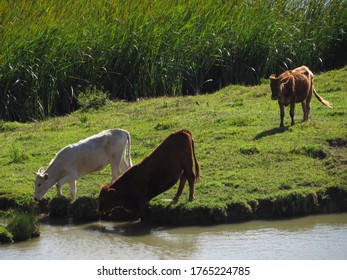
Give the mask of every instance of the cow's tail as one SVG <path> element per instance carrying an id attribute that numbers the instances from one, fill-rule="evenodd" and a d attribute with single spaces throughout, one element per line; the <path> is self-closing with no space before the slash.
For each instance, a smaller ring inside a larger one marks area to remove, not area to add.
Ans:
<path id="1" fill-rule="evenodd" d="M 131 153 L 131 137 L 129 132 L 127 132 L 127 144 L 128 148 L 127 152 L 128 156 L 128 163 L 129 167 L 132 167 L 133 164 L 132 163 L 130 151 Z"/>
<path id="2" fill-rule="evenodd" d="M 192 137 L 191 140 L 192 140 L 191 142 L 193 155 L 195 166 L 195 182 L 198 182 L 200 179 L 200 166 L 196 158 L 194 145 L 194 141 Z"/>
<path id="3" fill-rule="evenodd" d="M 319 95 L 314 87 L 313 88 L 313 92 L 316 97 L 321 103 L 330 108 L 333 108 L 332 104 L 328 101 L 323 98 Z"/>

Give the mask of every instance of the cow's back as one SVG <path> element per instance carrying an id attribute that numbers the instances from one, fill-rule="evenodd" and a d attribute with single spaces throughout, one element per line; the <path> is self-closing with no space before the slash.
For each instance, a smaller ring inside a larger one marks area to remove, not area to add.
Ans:
<path id="1" fill-rule="evenodd" d="M 179 154 L 186 154 L 187 149 L 191 148 L 190 147 L 191 139 L 191 135 L 189 135 L 186 131 L 182 130 L 181 131 L 174 133 L 170 135 L 165 139 L 162 142 L 151 154 L 149 157 L 158 158 L 158 160 L 163 157 L 165 157 L 169 154 L 174 157 L 176 158 Z"/>
<path id="2" fill-rule="evenodd" d="M 120 187 L 121 192 L 125 195 L 138 196 L 145 194 L 150 199 L 172 187 L 178 180 L 182 172 L 183 167 L 188 164 L 192 170 L 192 161 L 191 138 L 190 134 L 183 130 L 178 132 L 174 133 L 169 136 L 147 157 L 127 171 L 115 181 L 115 188 Z"/>
<path id="3" fill-rule="evenodd" d="M 295 72 L 303 74 L 309 77 L 311 78 L 309 79 L 313 79 L 313 74 L 312 72 L 308 67 L 303 65 L 303 66 L 298 67 L 292 70 L 292 72 Z"/>
<path id="4" fill-rule="evenodd" d="M 121 131 L 119 133 L 115 130 L 105 130 L 105 131 L 82 140 L 74 144 L 72 144 L 62 149 L 57 155 L 55 159 L 56 162 L 61 164 L 66 169 L 70 172 L 76 172 L 80 176 L 103 169 L 110 163 L 110 158 L 117 153 L 118 146 L 116 145 L 117 141 L 123 144 L 126 139 Z"/>
<path id="5" fill-rule="evenodd" d="M 65 148 L 68 152 L 69 155 L 74 155 L 75 158 L 87 159 L 90 157 L 92 158 L 98 154 L 103 153 L 101 154 L 105 153 L 105 148 L 108 144 L 110 142 L 110 138 L 112 134 L 108 131 L 104 131 L 100 133 L 92 136 L 70 145 Z"/>

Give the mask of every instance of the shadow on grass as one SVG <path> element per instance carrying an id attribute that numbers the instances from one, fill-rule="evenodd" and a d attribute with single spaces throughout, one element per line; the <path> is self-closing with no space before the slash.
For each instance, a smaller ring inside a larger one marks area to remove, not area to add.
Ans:
<path id="1" fill-rule="evenodd" d="M 289 126 L 284 126 L 286 127 L 279 127 L 264 131 L 258 134 L 254 137 L 254 140 L 258 140 L 264 137 L 265 137 L 277 134 L 282 133 L 288 130 Z"/>

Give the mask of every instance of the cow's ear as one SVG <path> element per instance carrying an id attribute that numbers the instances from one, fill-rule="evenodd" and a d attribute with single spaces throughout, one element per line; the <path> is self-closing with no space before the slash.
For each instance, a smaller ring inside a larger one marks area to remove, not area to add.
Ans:
<path id="1" fill-rule="evenodd" d="M 289 82 L 290 78 L 290 76 L 283 78 L 281 81 L 282 84 L 285 84 Z"/>
<path id="2" fill-rule="evenodd" d="M 269 79 L 272 80 L 276 80 L 276 78 L 275 74 L 273 74 L 269 76 Z"/>
<path id="3" fill-rule="evenodd" d="M 102 185 L 101 188 L 101 193 L 107 193 L 108 191 L 108 186 L 106 185 Z"/>
<path id="4" fill-rule="evenodd" d="M 47 180 L 48 178 L 48 174 L 46 173 L 45 172 L 42 176 L 43 178 Z"/>
<path id="5" fill-rule="evenodd" d="M 39 169 L 37 173 L 39 174 L 43 174 L 46 170 L 42 167 L 40 168 Z"/>

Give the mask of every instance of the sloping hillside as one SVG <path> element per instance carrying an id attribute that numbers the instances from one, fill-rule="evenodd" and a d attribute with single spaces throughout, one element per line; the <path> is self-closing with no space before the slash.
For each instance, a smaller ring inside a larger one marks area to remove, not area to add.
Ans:
<path id="1" fill-rule="evenodd" d="M 283 129 L 279 128 L 279 110 L 277 102 L 271 100 L 268 80 L 259 86 L 248 87 L 242 86 L 229 86 L 214 94 L 179 97 L 164 97 L 152 99 L 141 99 L 137 102 L 109 102 L 99 110 L 81 110 L 67 116 L 52 118 L 45 121 L 24 124 L 0 122 L 0 208 L 4 209 L 17 203 L 27 205 L 33 192 L 33 172 L 42 167 L 47 167 L 50 161 L 62 147 L 109 128 L 120 128 L 128 130 L 132 137 L 132 146 L 131 153 L 134 164 L 146 156 L 169 134 L 183 128 L 191 130 L 195 141 L 196 154 L 201 166 L 202 180 L 196 187 L 195 202 L 187 203 L 187 188 L 179 203 L 171 206 L 166 199 L 174 197 L 177 186 L 152 201 L 151 213 L 158 213 L 149 217 L 162 218 L 169 222 L 184 221 L 189 215 L 198 222 L 222 222 L 255 217 L 300 215 L 318 212 L 343 210 L 347 209 L 346 197 L 347 189 L 346 170 L 347 154 L 346 149 L 347 135 L 346 124 L 347 68 L 315 76 L 315 85 L 320 95 L 334 104 L 333 110 L 324 106 L 313 97 L 311 105 L 311 120 L 305 123 L 301 121 L 303 116 L 300 103 L 296 108 L 296 125 L 290 126 L 289 108 L 286 109 L 285 125 Z M 107 168 L 101 172 L 81 178 L 78 182 L 78 196 L 86 196 L 97 197 L 100 185 L 111 181 L 110 170 Z M 53 189 L 46 195 L 51 198 L 56 195 Z M 67 194 L 67 186 L 63 191 Z"/>

